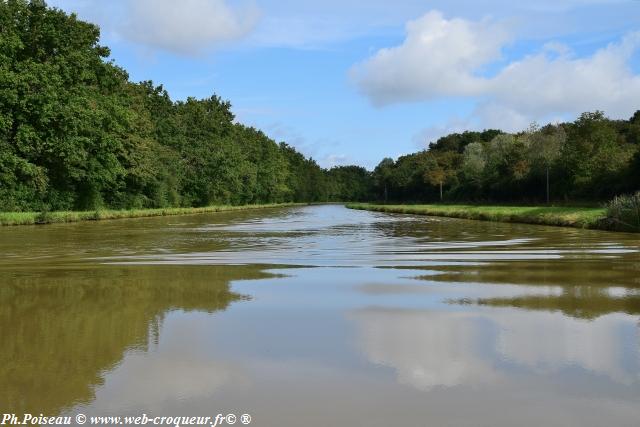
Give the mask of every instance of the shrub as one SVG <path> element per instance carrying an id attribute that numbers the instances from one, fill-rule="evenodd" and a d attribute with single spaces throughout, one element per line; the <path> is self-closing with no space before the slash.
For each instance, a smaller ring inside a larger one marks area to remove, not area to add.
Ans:
<path id="1" fill-rule="evenodd" d="M 619 229 L 630 231 L 640 231 L 640 190 L 633 195 L 624 195 L 615 197 L 614 199 L 607 204 L 607 218 Z"/>
<path id="2" fill-rule="evenodd" d="M 53 216 L 49 210 L 45 208 L 39 213 L 37 215 L 35 219 L 35 223 L 38 224 L 48 224 L 52 222 L 53 220 Z"/>

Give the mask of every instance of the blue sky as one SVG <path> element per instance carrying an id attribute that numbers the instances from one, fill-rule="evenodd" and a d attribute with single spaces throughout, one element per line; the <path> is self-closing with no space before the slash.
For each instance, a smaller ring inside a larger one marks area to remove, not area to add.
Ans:
<path id="1" fill-rule="evenodd" d="M 276 140 L 288 142 L 326 167 L 342 164 L 359 164 L 371 169 L 384 157 L 395 157 L 424 148 L 428 142 L 453 131 L 498 127 L 509 131 L 524 129 L 532 120 L 541 123 L 571 119 L 583 111 L 602 109 L 612 118 L 627 118 L 640 107 L 640 0 L 541 0 L 522 5 L 503 0 L 480 1 L 354 0 L 311 2 L 286 2 L 271 0 L 111 0 L 57 0 L 48 2 L 101 26 L 103 43 L 112 48 L 112 58 L 129 72 L 133 81 L 150 80 L 164 85 L 174 99 L 209 96 L 214 93 L 231 101 L 238 121 L 260 128 Z"/>

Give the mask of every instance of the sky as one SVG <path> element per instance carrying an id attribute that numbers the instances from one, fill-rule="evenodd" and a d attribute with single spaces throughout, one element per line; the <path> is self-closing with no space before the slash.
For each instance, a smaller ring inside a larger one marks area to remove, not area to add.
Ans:
<path id="1" fill-rule="evenodd" d="M 231 102 L 238 121 L 260 129 L 279 142 L 283 140 L 325 167 L 354 164 L 373 169 L 385 156 L 394 158 L 426 148 L 429 143 L 448 133 L 493 128 L 511 131 L 525 130 L 533 121 L 542 124 L 575 119 L 581 112 L 603 110 L 610 118 L 629 118 L 640 106 L 640 0 L 539 0 L 534 2 L 438 0 L 336 0 L 288 2 L 273 0 L 51 0 L 47 3 L 101 26 L 101 43 L 111 48 L 111 59 L 128 71 L 132 81 L 150 80 L 165 87 L 174 100 L 209 97 L 214 93 Z"/>

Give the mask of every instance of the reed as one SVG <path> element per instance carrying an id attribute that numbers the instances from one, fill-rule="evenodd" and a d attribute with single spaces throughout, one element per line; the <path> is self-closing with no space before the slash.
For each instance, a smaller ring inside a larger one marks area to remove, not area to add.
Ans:
<path id="1" fill-rule="evenodd" d="M 632 195 L 623 195 L 616 197 L 606 205 L 607 211 L 607 217 L 610 222 L 612 227 L 618 229 L 626 231 L 640 232 L 640 191 Z"/>

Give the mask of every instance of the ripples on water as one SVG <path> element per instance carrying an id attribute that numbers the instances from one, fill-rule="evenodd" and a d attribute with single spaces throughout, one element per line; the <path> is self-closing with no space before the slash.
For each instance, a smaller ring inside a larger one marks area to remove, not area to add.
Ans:
<path id="1" fill-rule="evenodd" d="M 1 332 L 0 381 L 9 386 L 0 391 L 0 409 L 55 413 L 134 413 L 183 414 L 249 412 L 259 426 L 371 425 L 435 425 L 474 426 L 548 425 L 569 426 L 636 425 L 640 415 L 640 260 L 638 235 L 353 211 L 337 206 L 312 206 L 292 209 L 0 230 L 0 248 L 6 256 L 0 262 Z"/>

